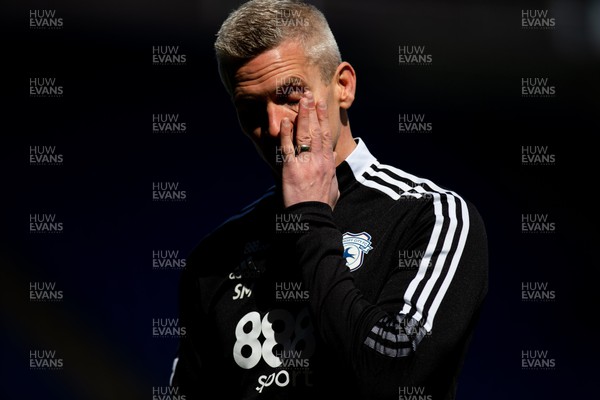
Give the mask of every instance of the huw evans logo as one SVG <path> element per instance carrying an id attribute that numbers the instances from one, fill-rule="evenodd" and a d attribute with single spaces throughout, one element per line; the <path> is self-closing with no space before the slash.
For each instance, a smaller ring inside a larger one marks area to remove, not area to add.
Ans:
<path id="1" fill-rule="evenodd" d="M 308 222 L 302 220 L 302 215 L 300 214 L 279 213 L 275 215 L 275 231 L 278 233 L 301 233 L 309 231 L 309 226 Z"/>
<path id="2" fill-rule="evenodd" d="M 302 287 L 302 282 L 275 282 L 275 299 L 278 301 L 309 301 L 309 292 Z"/>
<path id="3" fill-rule="evenodd" d="M 152 114 L 152 129 L 154 133 L 185 133 L 187 130 L 187 126 L 186 122 L 182 121 L 179 114 Z"/>
<path id="4" fill-rule="evenodd" d="M 549 78 L 532 77 L 530 78 L 521 78 L 521 97 L 532 98 L 551 98 L 556 96 L 556 86 L 550 84 Z"/>
<path id="5" fill-rule="evenodd" d="M 521 25 L 522 29 L 538 29 L 542 30 L 547 29 L 554 29 L 556 25 L 556 21 L 554 17 L 549 16 L 549 10 L 526 10 L 522 9 L 521 12 Z"/>
<path id="6" fill-rule="evenodd" d="M 289 10 L 283 9 L 276 11 L 276 26 L 305 26 L 305 27 L 309 25 L 309 19 L 302 16 L 302 10 Z"/>
<path id="7" fill-rule="evenodd" d="M 279 351 L 275 350 L 273 354 L 281 360 L 281 364 L 278 368 L 289 370 L 298 369 L 305 369 L 310 367 L 308 358 L 304 358 L 302 351 L 296 350 L 283 350 Z"/>
<path id="8" fill-rule="evenodd" d="M 155 338 L 183 338 L 186 334 L 186 326 L 179 326 L 179 318 L 153 318 L 152 323 L 152 336 Z"/>
<path id="9" fill-rule="evenodd" d="M 425 250 L 416 250 L 399 250 L 398 256 L 399 258 L 399 268 L 402 269 L 418 270 L 421 267 L 422 261 L 425 256 Z M 430 268 L 433 266 L 430 257 L 427 263 L 426 268 Z"/>
<path id="10" fill-rule="evenodd" d="M 401 45 L 398 47 L 399 55 L 399 65 L 404 66 L 420 66 L 431 65 L 433 59 L 431 54 L 426 53 L 425 46 L 421 45 Z"/>
<path id="11" fill-rule="evenodd" d="M 29 298 L 31 302 L 59 302 L 63 300 L 63 290 L 58 290 L 56 282 L 29 282 Z"/>
<path id="12" fill-rule="evenodd" d="M 554 233 L 556 230 L 556 223 L 549 220 L 548 214 L 521 214 L 521 231 L 524 233 Z"/>
<path id="13" fill-rule="evenodd" d="M 549 282 L 521 282 L 521 300 L 529 302 L 552 302 L 556 300 L 556 292 L 549 287 Z"/>
<path id="14" fill-rule="evenodd" d="M 63 97 L 64 91 L 63 86 L 58 83 L 56 77 L 30 77 L 29 80 L 29 96 L 36 98 L 56 98 Z"/>
<path id="15" fill-rule="evenodd" d="M 177 386 L 154 386 L 152 389 L 152 400 L 187 400 L 185 395 L 180 393 L 180 388 Z"/>
<path id="16" fill-rule="evenodd" d="M 33 370 L 58 370 L 63 369 L 64 364 L 63 359 L 57 356 L 56 350 L 29 350 L 29 368 Z"/>
<path id="17" fill-rule="evenodd" d="M 424 318 L 417 322 L 414 318 L 408 318 L 402 314 L 397 316 L 398 327 L 404 330 L 407 335 L 424 337 L 428 337 L 432 335 L 432 330 L 428 331 L 425 327 L 426 321 Z"/>
<path id="18" fill-rule="evenodd" d="M 152 250 L 152 268 L 160 270 L 168 270 L 181 269 L 185 268 L 186 264 L 186 259 L 181 257 L 179 250 Z"/>
<path id="19" fill-rule="evenodd" d="M 549 146 L 546 145 L 542 146 L 534 145 L 536 146 L 531 146 L 521 146 L 521 165 L 531 165 L 544 166 L 555 165 L 556 161 L 556 155 L 550 152 L 549 151 Z"/>
<path id="20" fill-rule="evenodd" d="M 549 351 L 545 350 L 521 350 L 521 368 L 524 370 L 554 370 L 556 367 L 556 359 L 549 356 Z"/>
<path id="21" fill-rule="evenodd" d="M 34 10 L 30 9 L 29 12 L 29 25 L 30 29 L 62 29 L 64 25 L 63 17 L 57 17 L 57 11 L 54 9 L 38 9 Z"/>
<path id="22" fill-rule="evenodd" d="M 187 197 L 187 191 L 180 188 L 180 182 L 170 182 L 152 182 L 152 200 L 158 202 L 169 202 L 186 201 Z"/>
<path id="23" fill-rule="evenodd" d="M 160 46 L 152 46 L 152 61 L 153 65 L 185 65 L 187 61 L 187 55 L 180 52 L 179 46 L 174 46 L 170 45 L 164 46 L 158 45 Z"/>
<path id="24" fill-rule="evenodd" d="M 293 160 L 301 163 L 310 161 L 309 152 L 302 152 L 300 146 L 295 146 L 292 148 L 287 149 L 282 146 L 275 146 L 274 153 L 275 151 L 275 163 L 278 165 Z"/>
<path id="25" fill-rule="evenodd" d="M 45 214 L 35 213 L 33 214 L 29 214 L 29 233 L 62 233 L 64 228 L 63 223 L 57 220 L 56 214 Z"/>
<path id="26" fill-rule="evenodd" d="M 428 133 L 432 131 L 432 122 L 427 122 L 425 114 L 408 114 L 399 114 L 399 133 Z"/>
<path id="27" fill-rule="evenodd" d="M 276 96 L 283 98 L 287 98 L 295 96 L 300 97 L 309 89 L 301 78 L 293 76 L 287 76 L 289 77 L 276 78 Z"/>
<path id="28" fill-rule="evenodd" d="M 57 146 L 29 146 L 29 164 L 35 166 L 58 166 L 63 164 L 64 159 L 63 154 L 57 153 Z"/>
<path id="29" fill-rule="evenodd" d="M 421 386 L 400 386 L 398 394 L 399 394 L 399 400 L 433 400 L 432 395 L 426 393 L 425 387 Z"/>

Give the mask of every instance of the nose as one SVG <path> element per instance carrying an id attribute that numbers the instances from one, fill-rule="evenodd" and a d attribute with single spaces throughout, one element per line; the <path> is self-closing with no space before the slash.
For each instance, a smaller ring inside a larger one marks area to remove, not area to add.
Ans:
<path id="1" fill-rule="evenodd" d="M 268 123 L 267 132 L 270 137 L 274 139 L 278 139 L 281 125 L 281 121 L 287 116 L 293 124 L 295 118 L 293 114 L 290 110 L 283 106 L 272 102 L 267 103 L 267 109 Z"/>

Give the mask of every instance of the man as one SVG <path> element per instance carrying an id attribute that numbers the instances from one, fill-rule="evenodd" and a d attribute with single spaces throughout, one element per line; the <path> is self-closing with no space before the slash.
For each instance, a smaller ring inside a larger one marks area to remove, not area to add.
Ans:
<path id="1" fill-rule="evenodd" d="M 342 61 L 334 38 L 323 15 L 313 6 L 290 0 L 251 0 L 229 15 L 219 31 L 215 44 L 221 78 L 236 108 L 240 124 L 274 172 L 276 184 L 270 191 L 205 237 L 190 256 L 181 283 L 181 323 L 188 329 L 175 359 L 172 382 L 188 400 L 199 398 L 245 399 L 303 399 L 316 398 L 377 399 L 420 398 L 434 400 L 454 399 L 460 367 L 480 308 L 487 291 L 487 249 L 484 226 L 475 208 L 455 193 L 396 168 L 378 163 L 361 140 L 352 136 L 347 113 L 355 97 L 356 73 L 350 64 Z"/>

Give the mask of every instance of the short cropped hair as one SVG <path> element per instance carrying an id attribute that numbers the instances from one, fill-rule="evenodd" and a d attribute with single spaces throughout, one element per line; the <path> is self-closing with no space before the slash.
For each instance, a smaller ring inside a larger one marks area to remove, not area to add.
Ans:
<path id="1" fill-rule="evenodd" d="M 250 0 L 232 12 L 223 23 L 218 32 L 214 46 L 219 67 L 219 74 L 228 92 L 232 93 L 231 80 L 231 73 L 245 62 L 289 40 L 298 42 L 304 50 L 308 61 L 318 66 L 322 81 L 327 83 L 331 80 L 336 69 L 342 60 L 337 43 L 325 17 L 315 6 L 298 0 Z"/>

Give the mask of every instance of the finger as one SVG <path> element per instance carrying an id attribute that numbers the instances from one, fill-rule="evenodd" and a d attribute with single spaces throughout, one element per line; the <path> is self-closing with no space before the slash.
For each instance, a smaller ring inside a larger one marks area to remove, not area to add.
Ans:
<path id="1" fill-rule="evenodd" d="M 333 151 L 333 143 L 329 126 L 329 120 L 327 104 L 325 100 L 322 99 L 318 101 L 316 109 L 319 125 L 321 128 L 322 142 L 323 148 L 327 151 Z"/>
<path id="2" fill-rule="evenodd" d="M 283 162 L 288 162 L 294 158 L 295 151 L 294 147 L 293 138 L 293 127 L 289 119 L 287 118 L 283 118 L 280 124 L 280 143 Z"/>
<path id="3" fill-rule="evenodd" d="M 306 95 L 309 101 L 309 126 L 311 130 L 313 130 L 319 127 L 319 121 L 317 113 L 317 108 L 316 110 L 317 103 L 313 93 L 307 90 Z"/>
<path id="4" fill-rule="evenodd" d="M 315 101 L 314 96 L 309 90 L 304 94 L 307 100 L 308 118 L 309 133 L 311 140 L 310 144 L 311 146 L 311 152 L 316 153 L 320 153 L 322 148 L 322 140 L 321 136 L 322 130 L 320 126 L 317 114 Z"/>
<path id="5" fill-rule="evenodd" d="M 311 93 L 307 91 L 301 99 L 297 118 L 296 127 L 296 143 L 298 151 L 302 145 L 306 145 L 311 146 L 311 139 L 309 118 L 310 108 L 311 107 L 309 98 L 305 95 Z"/>

